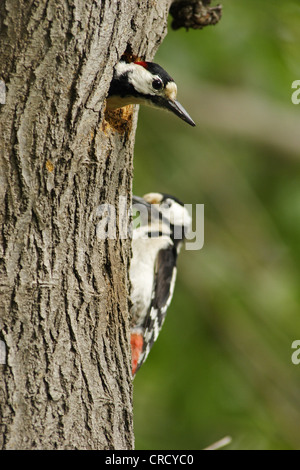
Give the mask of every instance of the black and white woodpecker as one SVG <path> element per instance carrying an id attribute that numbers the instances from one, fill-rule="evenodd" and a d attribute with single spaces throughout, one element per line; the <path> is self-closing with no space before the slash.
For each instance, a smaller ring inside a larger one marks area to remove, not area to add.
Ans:
<path id="1" fill-rule="evenodd" d="M 142 197 L 133 196 L 133 207 L 139 214 L 139 226 L 133 229 L 132 244 L 132 255 L 130 271 L 132 308 L 131 309 L 132 319 L 131 334 L 132 368 L 133 377 L 146 359 L 150 350 L 157 338 L 164 322 L 167 310 L 172 299 L 175 283 L 177 270 L 176 266 L 177 258 L 185 236 L 189 233 L 191 225 L 191 218 L 187 210 L 179 200 L 170 195 L 158 193 L 149 193 Z"/>
<path id="2" fill-rule="evenodd" d="M 177 85 L 167 72 L 158 64 L 151 62 L 140 61 L 128 63 L 122 60 L 115 66 L 113 77 L 108 94 L 107 105 L 108 109 L 116 109 L 131 104 L 143 104 L 156 107 L 170 111 L 192 126 L 196 126 L 194 122 L 182 105 L 176 100 L 177 92 Z"/>

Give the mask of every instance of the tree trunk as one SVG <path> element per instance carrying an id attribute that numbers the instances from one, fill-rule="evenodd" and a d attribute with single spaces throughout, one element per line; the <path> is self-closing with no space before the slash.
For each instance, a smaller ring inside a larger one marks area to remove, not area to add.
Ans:
<path id="1" fill-rule="evenodd" d="M 133 445 L 132 414 L 132 387 L 130 371 L 128 273 L 131 251 L 130 240 L 120 236 L 117 204 L 120 196 L 125 197 L 129 208 L 131 199 L 133 150 L 137 113 L 134 107 L 130 106 L 105 116 L 105 99 L 115 65 L 125 51 L 150 60 L 165 34 L 169 0 L 118 1 L 114 0 L 70 0 L 59 2 L 52 0 L 2 0 L 0 7 L 0 133 L 1 137 L 0 170 L 1 257 L 0 304 L 0 401 L 1 449 L 131 449 Z M 96 208 L 105 202 L 116 206 L 116 239 L 97 240 L 96 229 L 101 213 Z"/>

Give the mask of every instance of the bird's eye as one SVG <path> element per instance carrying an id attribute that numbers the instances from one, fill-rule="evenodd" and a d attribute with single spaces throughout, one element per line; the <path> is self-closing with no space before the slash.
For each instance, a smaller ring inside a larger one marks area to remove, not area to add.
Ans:
<path id="1" fill-rule="evenodd" d="M 161 90 L 163 87 L 163 83 L 161 79 L 159 78 L 157 78 L 152 81 L 152 87 L 156 90 Z"/>

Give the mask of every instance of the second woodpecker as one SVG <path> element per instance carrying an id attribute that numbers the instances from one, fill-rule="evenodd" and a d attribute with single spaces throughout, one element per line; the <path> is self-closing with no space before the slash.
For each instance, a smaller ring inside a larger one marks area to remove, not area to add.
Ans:
<path id="1" fill-rule="evenodd" d="M 177 269 L 176 268 L 177 257 L 184 239 L 190 231 L 191 218 L 187 210 L 179 200 L 169 195 L 158 193 L 149 193 L 141 198 L 133 195 L 133 206 L 140 214 L 138 219 L 140 226 L 133 230 L 132 251 L 132 257 L 130 271 L 130 277 L 132 289 L 131 294 L 132 307 L 131 311 L 132 317 L 131 332 L 132 372 L 133 377 L 147 357 L 149 352 L 157 338 L 164 322 L 167 310 L 172 298 L 174 289 Z"/>
<path id="2" fill-rule="evenodd" d="M 109 109 L 116 109 L 131 104 L 143 104 L 156 107 L 170 111 L 186 122 L 191 126 L 195 126 L 195 123 L 180 103 L 176 100 L 177 94 L 177 86 L 172 77 L 159 65 L 153 62 L 139 61 L 128 63 L 122 60 L 116 66 L 114 72 L 108 95 L 107 105 Z"/>

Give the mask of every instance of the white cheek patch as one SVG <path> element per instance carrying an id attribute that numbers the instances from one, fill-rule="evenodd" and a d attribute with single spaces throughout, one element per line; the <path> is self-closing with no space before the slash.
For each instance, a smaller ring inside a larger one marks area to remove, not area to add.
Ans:
<path id="1" fill-rule="evenodd" d="M 142 93 L 140 94 L 146 95 L 150 94 L 155 95 L 155 91 L 152 88 L 152 82 L 153 78 L 150 72 L 146 70 L 143 66 L 133 63 L 129 64 L 125 62 L 119 62 L 116 66 L 117 75 L 121 76 L 123 74 L 128 73 L 128 78 L 129 82 L 133 85 L 137 92 Z"/>
<path id="2" fill-rule="evenodd" d="M 142 66 L 138 65 L 133 66 L 135 67 L 133 71 L 129 75 L 129 79 L 133 86 L 134 86 L 135 90 L 144 95 L 156 95 L 155 90 L 153 90 L 152 85 L 153 78 L 152 74 L 148 71 Z"/>
<path id="3" fill-rule="evenodd" d="M 184 227 L 189 227 L 191 223 L 191 218 L 186 208 L 175 202 L 174 202 L 171 207 L 170 209 L 165 209 L 161 206 L 161 212 L 169 221 L 170 219 L 171 224 Z"/>

